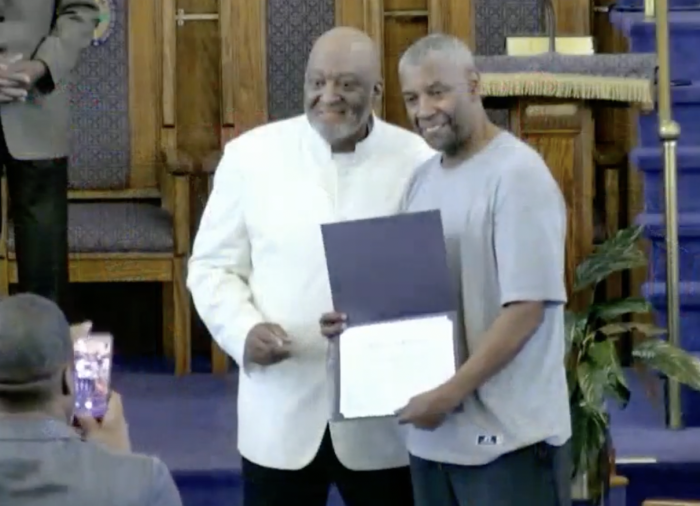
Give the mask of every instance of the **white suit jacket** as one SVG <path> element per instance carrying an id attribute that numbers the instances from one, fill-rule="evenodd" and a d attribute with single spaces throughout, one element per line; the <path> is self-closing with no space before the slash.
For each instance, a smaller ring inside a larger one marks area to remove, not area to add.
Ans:
<path id="1" fill-rule="evenodd" d="M 189 264 L 188 283 L 196 308 L 214 339 L 240 366 L 238 409 L 238 447 L 243 457 L 263 467 L 293 470 L 307 466 L 316 455 L 329 421 L 332 380 L 326 368 L 327 342 L 321 335 L 318 322 L 321 314 L 333 309 L 320 227 L 323 223 L 395 214 L 415 168 L 434 154 L 418 135 L 376 119 L 371 134 L 350 154 L 332 155 L 328 145 L 313 129 L 304 115 L 258 127 L 228 143 L 215 176 L 213 190 L 202 217 Z M 407 453 L 403 436 L 394 419 L 331 423 L 331 434 L 336 453 L 344 466 L 358 470 L 383 469 L 407 465 Z M 242 365 L 245 339 L 250 329 L 260 321 L 281 324 L 292 340 L 292 357 L 273 366 Z"/>

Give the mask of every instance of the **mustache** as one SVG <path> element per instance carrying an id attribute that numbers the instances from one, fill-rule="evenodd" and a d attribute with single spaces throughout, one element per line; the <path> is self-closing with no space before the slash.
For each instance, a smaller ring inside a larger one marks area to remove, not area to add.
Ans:
<path id="1" fill-rule="evenodd" d="M 441 114 L 437 117 L 432 119 L 430 122 L 422 119 L 418 119 L 418 118 L 414 120 L 414 126 L 418 131 L 422 131 L 430 127 L 423 125 L 430 123 L 435 124 L 434 119 L 439 119 L 443 124 L 453 130 L 455 125 L 453 117 L 446 114 Z"/>

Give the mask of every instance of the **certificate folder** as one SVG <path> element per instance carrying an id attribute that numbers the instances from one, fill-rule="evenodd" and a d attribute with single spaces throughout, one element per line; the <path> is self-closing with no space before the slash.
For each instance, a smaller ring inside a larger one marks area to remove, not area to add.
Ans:
<path id="1" fill-rule="evenodd" d="M 332 418 L 336 420 L 393 415 L 388 413 L 349 415 L 343 407 L 341 380 L 348 374 L 341 374 L 343 339 L 353 339 L 353 335 L 376 335 L 379 341 L 386 335 L 384 344 L 396 347 L 400 341 L 407 351 L 427 344 L 413 331 L 435 323 L 443 336 L 440 346 L 444 349 L 446 327 L 435 319 L 449 320 L 453 365 L 457 366 L 461 361 L 462 354 L 456 345 L 455 332 L 457 328 L 458 280 L 452 280 L 449 273 L 442 223 L 439 211 L 431 211 L 321 225 L 334 309 L 347 315 L 347 332 L 331 342 L 328 365 L 335 384 L 335 394 L 332 400 Z M 426 375 L 431 364 L 428 356 L 421 367 Z M 434 360 L 444 362 L 444 355 Z M 369 373 L 369 359 L 364 371 Z M 385 332 L 373 332 L 381 328 Z M 438 336 L 434 343 L 438 347 Z M 386 347 L 381 351 L 387 353 Z"/>
<path id="2" fill-rule="evenodd" d="M 322 225 L 322 232 L 334 309 L 347 314 L 349 325 L 360 325 L 450 312 L 456 310 L 456 280 L 450 280 L 441 216 L 437 210 L 370 219 L 342 222 Z"/>

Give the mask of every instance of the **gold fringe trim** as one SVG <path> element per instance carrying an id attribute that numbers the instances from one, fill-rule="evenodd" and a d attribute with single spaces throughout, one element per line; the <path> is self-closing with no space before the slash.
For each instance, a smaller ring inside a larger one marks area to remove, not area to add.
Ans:
<path id="1" fill-rule="evenodd" d="M 651 80 L 638 78 L 605 77 L 586 75 L 533 72 L 529 73 L 485 73 L 481 75 L 481 92 L 484 97 L 512 97 L 525 96 L 585 100 L 595 100 L 623 102 L 640 105 L 645 109 L 654 109 L 653 87 Z"/>

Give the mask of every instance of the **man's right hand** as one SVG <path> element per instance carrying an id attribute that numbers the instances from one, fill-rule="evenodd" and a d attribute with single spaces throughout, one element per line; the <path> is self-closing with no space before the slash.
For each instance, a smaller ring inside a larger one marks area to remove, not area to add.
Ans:
<path id="1" fill-rule="evenodd" d="M 103 420 L 100 422 L 89 416 L 83 417 L 76 417 L 84 440 L 96 442 L 114 451 L 126 453 L 131 452 L 131 447 L 127 424 L 125 418 L 121 397 L 117 392 L 111 391 L 108 408 Z"/>
<path id="2" fill-rule="evenodd" d="M 279 325 L 271 323 L 262 323 L 254 326 L 248 333 L 245 344 L 244 360 L 253 363 L 264 366 L 275 364 L 289 357 L 290 353 L 290 341 L 285 331 Z"/>
<path id="3" fill-rule="evenodd" d="M 336 312 L 330 312 L 322 315 L 319 323 L 321 332 L 326 338 L 333 338 L 339 336 L 346 327 L 347 316 L 345 314 Z"/>

